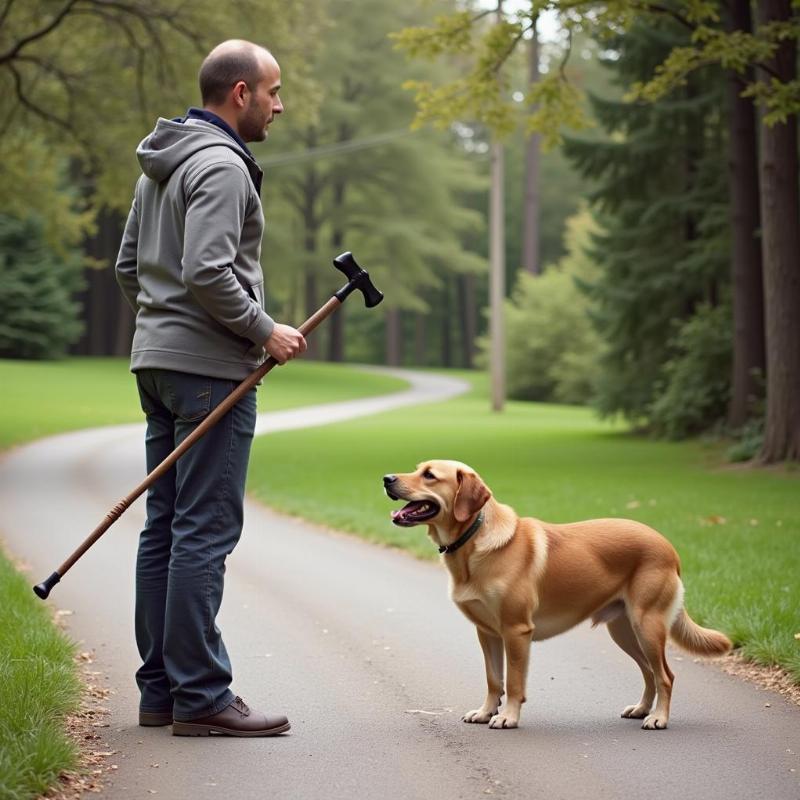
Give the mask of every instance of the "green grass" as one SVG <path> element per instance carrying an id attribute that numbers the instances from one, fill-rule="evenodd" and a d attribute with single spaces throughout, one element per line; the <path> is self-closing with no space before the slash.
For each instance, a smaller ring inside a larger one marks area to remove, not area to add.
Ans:
<path id="1" fill-rule="evenodd" d="M 73 646 L 52 623 L 45 606 L 31 592 L 28 580 L 22 578 L 0 551 L 0 606 L 3 623 L 0 627 L 0 799 L 9 800 L 37 797 L 56 781 L 60 773 L 76 766 L 76 747 L 64 733 L 64 715 L 77 709 L 81 687 L 73 657 Z M 73 358 L 58 362 L 31 362 L 0 360 L 0 382 L 4 387 L 3 413 L 0 417 L 0 450 L 50 434 L 76 429 L 143 420 L 133 376 L 129 373 L 127 359 Z M 300 406 L 304 404 L 338 401 L 399 390 L 407 386 L 406 382 L 345 367 L 298 361 L 269 373 L 258 393 L 260 411 Z"/>
<path id="2" fill-rule="evenodd" d="M 593 517 L 622 516 L 637 519 L 658 529 L 672 541 L 681 555 L 687 607 L 697 621 L 729 632 L 746 656 L 763 663 L 781 664 L 800 682 L 800 642 L 793 638 L 800 628 L 800 481 L 797 473 L 748 470 L 723 466 L 714 448 L 702 444 L 658 442 L 631 436 L 622 426 L 599 422 L 588 409 L 512 402 L 501 415 L 489 412 L 485 379 L 472 377 L 476 388 L 469 395 L 444 404 L 401 410 L 352 422 L 301 431 L 274 434 L 255 443 L 250 472 L 250 491 L 264 502 L 280 510 L 358 534 L 369 540 L 405 549 L 424 558 L 438 557 L 423 528 L 395 529 L 388 519 L 393 504 L 382 493 L 381 476 L 389 472 L 407 471 L 426 458 L 453 458 L 476 467 L 501 501 L 511 504 L 524 514 L 559 523 Z"/>
<path id="3" fill-rule="evenodd" d="M 0 385 L 4 386 L 3 413 L 0 419 L 0 450 L 37 438 L 66 431 L 143 420 L 133 375 L 128 371 L 128 360 L 121 358 L 72 358 L 61 361 L 47 362 L 21 361 L 0 359 Z M 260 412 L 323 402 L 331 402 L 395 391 L 406 386 L 404 381 L 337 365 L 317 364 L 300 360 L 274 370 L 265 378 L 258 392 Z"/>
<path id="4" fill-rule="evenodd" d="M 4 622 L 0 627 L 0 769 L 0 797 L 9 800 L 37 797 L 56 781 L 61 772 L 76 766 L 77 748 L 63 733 L 63 716 L 78 707 L 81 689 L 73 658 L 74 647 L 51 622 L 48 609 L 31 592 L 29 582 L 16 572 L 7 559 L 0 557 L 0 605 Z"/>

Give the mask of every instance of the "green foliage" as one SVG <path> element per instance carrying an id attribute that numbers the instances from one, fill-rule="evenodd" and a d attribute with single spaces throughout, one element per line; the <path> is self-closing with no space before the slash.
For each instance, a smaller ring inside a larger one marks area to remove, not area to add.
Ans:
<path id="1" fill-rule="evenodd" d="M 84 263 L 76 251 L 59 254 L 53 251 L 44 240 L 43 225 L 37 220 L 30 218 L 24 221 L 0 214 L 0 357 L 39 359 L 60 357 L 81 334 L 80 307 L 71 297 L 82 287 L 81 270 Z"/>
<path id="2" fill-rule="evenodd" d="M 764 439 L 765 420 L 763 416 L 752 418 L 736 433 L 734 443 L 727 449 L 726 456 L 728 460 L 735 463 L 749 461 L 755 458 L 761 451 Z"/>
<path id="3" fill-rule="evenodd" d="M 437 17 L 428 27 L 408 27 L 392 35 L 398 47 L 412 57 L 431 60 L 449 58 L 457 65 L 458 75 L 447 80 L 409 80 L 404 87 L 414 91 L 417 110 L 414 126 L 429 124 L 443 130 L 459 120 L 482 124 L 499 136 L 506 137 L 521 125 L 528 134 L 539 133 L 546 151 L 561 143 L 561 127 L 583 128 L 588 126 L 581 88 L 567 78 L 563 63 L 557 68 L 552 57 L 548 72 L 534 83 L 527 83 L 521 87 L 522 103 L 514 101 L 510 91 L 515 62 L 533 30 L 540 7 L 557 4 L 533 3 L 497 20 L 496 14 L 483 10 L 459 11 Z M 568 28 L 572 23 L 565 18 Z"/>
<path id="4" fill-rule="evenodd" d="M 64 728 L 65 715 L 77 711 L 81 688 L 73 658 L 74 646 L 53 626 L 47 607 L 35 598 L 28 583 L 0 552 L 0 606 L 3 610 L 3 623 L 0 627 L 0 785 L 0 796 L 8 800 L 27 800 L 41 795 L 56 782 L 60 773 L 75 767 L 77 756 L 75 744 L 67 737 Z"/>
<path id="5" fill-rule="evenodd" d="M 319 0 L 294 0 L 289 5 L 272 0 L 194 0 L 130 0 L 122 4 L 100 0 L 60 3 L 48 0 L 5 3 L 0 31 L 0 117 L 5 120 L 0 137 L 0 208 L 24 217 L 34 213 L 46 220 L 64 204 L 51 190 L 55 164 L 70 162 L 71 180 L 94 209 L 104 204 L 127 213 L 132 187 L 139 170 L 134 154 L 137 143 L 152 127 L 157 116 L 170 117 L 183 114 L 187 106 L 199 102 L 196 76 L 201 59 L 215 45 L 226 38 L 247 38 L 271 47 L 284 67 L 287 99 L 295 99 L 298 114 L 315 112 L 309 102 L 314 96 L 304 67 L 309 47 L 318 35 L 325 16 Z M 67 228 L 68 237 L 79 227 L 87 221 L 76 217 Z"/>
<path id="6" fill-rule="evenodd" d="M 598 375 L 599 338 L 591 323 L 588 311 L 589 299 L 578 287 L 578 282 L 595 280 L 597 267 L 586 254 L 592 231 L 597 229 L 587 210 L 568 220 L 566 238 L 567 254 L 538 277 L 520 270 L 512 296 L 505 306 L 508 395 L 514 399 L 586 404 L 590 400 Z M 488 362 L 488 342 L 484 338 L 481 342 L 484 353 L 483 364 Z"/>
<path id="7" fill-rule="evenodd" d="M 566 151 L 585 177 L 597 181 L 591 198 L 601 211 L 602 232 L 594 237 L 593 255 L 601 269 L 598 278 L 584 287 L 594 300 L 594 321 L 606 345 L 601 359 L 603 370 L 594 402 L 603 415 L 623 414 L 633 423 L 647 426 L 664 382 L 663 366 L 676 355 L 675 334 L 702 302 L 716 303 L 728 281 L 729 259 L 726 168 L 722 122 L 718 114 L 724 83 L 718 71 L 692 74 L 686 86 L 655 104 L 639 105 L 592 97 L 593 111 L 609 137 L 604 140 L 567 138 Z M 613 43 L 619 56 L 611 63 L 621 86 L 648 75 L 669 51 L 687 39 L 684 30 L 663 20 L 654 26 L 638 24 Z"/>
<path id="8" fill-rule="evenodd" d="M 739 30 L 732 31 L 720 29 L 720 21 L 723 14 L 723 4 L 719 2 L 696 3 L 683 0 L 677 7 L 676 15 L 683 14 L 687 24 L 692 27 L 691 42 L 670 52 L 650 77 L 637 82 L 631 87 L 630 98 L 654 101 L 664 97 L 676 88 L 685 85 L 691 73 L 710 65 L 716 65 L 743 75 L 750 68 L 768 63 L 774 56 L 782 41 L 800 39 L 800 19 L 796 15 L 788 20 L 759 24 L 752 33 Z M 783 80 L 773 75 L 767 79 L 753 78 L 745 82 L 744 95 L 755 98 L 765 110 L 763 121 L 767 125 L 785 122 L 787 118 L 800 112 L 800 79 Z"/>
<path id="9" fill-rule="evenodd" d="M 715 307 L 704 305 L 686 322 L 679 326 L 674 342 L 675 354 L 663 367 L 663 381 L 649 415 L 655 433 L 675 440 L 707 430 L 725 416 L 729 400 L 732 351 L 731 336 L 732 321 L 730 309 L 723 305 Z"/>
<path id="10" fill-rule="evenodd" d="M 291 107 L 277 123 L 267 143 L 253 148 L 266 170 L 264 198 L 267 227 L 264 262 L 272 298 L 281 303 L 284 317 L 300 321 L 309 309 L 309 287 L 314 287 L 320 300 L 326 290 L 339 288 L 341 275 L 329 267 L 331 252 L 350 248 L 387 296 L 382 309 L 397 308 L 421 314 L 432 313 L 432 297 L 457 274 L 485 272 L 485 259 L 465 247 L 465 239 L 483 227 L 483 214 L 467 205 L 464 199 L 486 188 L 478 159 L 460 148 L 452 135 L 427 131 L 409 132 L 415 107 L 401 85 L 408 72 L 402 55 L 394 50 L 387 34 L 426 13 L 414 5 L 375 4 L 374 0 L 330 0 L 331 27 L 306 64 L 313 78 L 326 87 L 325 114 L 321 122 L 294 117 Z M 351 306 L 347 311 L 349 332 L 351 317 L 369 330 L 370 343 L 381 353 L 382 338 L 374 323 L 381 318 L 380 309 L 367 320 Z M 356 28 L 368 46 L 354 47 L 349 33 Z M 431 70 L 421 67 L 415 71 L 422 77 Z"/>

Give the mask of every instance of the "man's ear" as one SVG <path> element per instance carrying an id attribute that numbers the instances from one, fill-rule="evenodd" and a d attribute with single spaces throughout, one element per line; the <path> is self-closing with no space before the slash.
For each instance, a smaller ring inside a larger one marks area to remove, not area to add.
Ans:
<path id="1" fill-rule="evenodd" d="M 232 95 L 235 103 L 243 108 L 246 105 L 245 92 L 249 91 L 246 81 L 238 81 L 234 86 L 232 90 Z"/>
<path id="2" fill-rule="evenodd" d="M 492 497 L 491 492 L 478 475 L 473 472 L 458 470 L 457 475 L 459 485 L 454 502 L 454 516 L 457 521 L 463 522 L 482 508 L 485 503 Z"/>

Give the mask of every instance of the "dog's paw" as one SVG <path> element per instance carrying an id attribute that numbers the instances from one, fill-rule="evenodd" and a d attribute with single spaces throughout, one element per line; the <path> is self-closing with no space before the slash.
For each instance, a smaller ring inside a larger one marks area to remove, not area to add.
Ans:
<path id="1" fill-rule="evenodd" d="M 496 713 L 496 710 L 487 712 L 482 709 L 467 711 L 462 717 L 462 721 L 468 723 L 485 724 L 489 722 Z"/>
<path id="2" fill-rule="evenodd" d="M 489 727 L 495 729 L 510 729 L 518 727 L 518 718 L 505 714 L 496 714 L 489 722 Z"/>
<path id="3" fill-rule="evenodd" d="M 621 714 L 621 718 L 639 719 L 643 719 L 649 714 L 650 708 L 639 704 L 631 705 L 626 707 Z"/>
<path id="4" fill-rule="evenodd" d="M 667 728 L 668 718 L 657 714 L 647 715 L 642 724 L 642 729 L 651 730 L 662 730 Z"/>

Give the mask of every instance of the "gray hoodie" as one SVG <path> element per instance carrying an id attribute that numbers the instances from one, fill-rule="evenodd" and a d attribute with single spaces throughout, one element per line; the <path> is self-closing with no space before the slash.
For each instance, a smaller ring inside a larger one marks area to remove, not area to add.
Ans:
<path id="1" fill-rule="evenodd" d="M 242 381 L 264 360 L 263 346 L 275 324 L 264 310 L 264 278 L 259 259 L 264 222 L 261 204 L 249 172 L 258 168 L 238 144 L 220 128 L 204 120 L 190 119 L 182 122 L 159 119 L 154 131 L 139 144 L 137 154 L 143 173 L 136 186 L 116 265 L 117 279 L 137 318 L 131 357 L 131 369 L 160 368 Z"/>

